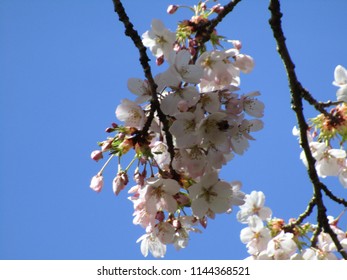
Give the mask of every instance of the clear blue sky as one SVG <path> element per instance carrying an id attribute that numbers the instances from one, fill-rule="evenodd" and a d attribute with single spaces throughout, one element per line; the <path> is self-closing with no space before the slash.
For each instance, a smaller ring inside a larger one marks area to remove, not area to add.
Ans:
<path id="1" fill-rule="evenodd" d="M 96 142 L 105 139 L 104 129 L 115 120 L 114 110 L 123 97 L 133 98 L 125 86 L 129 77 L 144 77 L 138 62 L 138 52 L 123 34 L 123 26 L 118 22 L 111 0 L 61 1 L 34 0 L 0 0 L 0 127 L 1 131 L 0 184 L 0 259 L 143 259 L 136 239 L 144 233 L 141 227 L 132 225 L 132 203 L 128 201 L 126 191 L 118 197 L 113 196 L 111 182 L 117 169 L 115 165 L 105 173 L 105 188 L 99 195 L 89 189 L 90 179 L 102 165 L 90 160 L 90 152 L 97 148 Z M 243 191 L 261 190 L 266 194 L 268 206 L 272 208 L 275 216 L 285 218 L 295 217 L 304 210 L 311 195 L 311 188 L 304 167 L 299 159 L 300 150 L 296 138 L 290 134 L 296 120 L 291 110 L 286 78 L 268 23 L 269 13 L 267 9 L 268 1 L 246 0 L 241 2 L 227 20 L 220 25 L 219 32 L 231 39 L 240 39 L 243 43 L 243 51 L 255 58 L 256 68 L 250 75 L 241 77 L 241 92 L 260 90 L 266 106 L 263 131 L 253 134 L 257 139 L 244 156 L 235 158 L 222 172 L 222 177 L 227 181 L 238 180 L 243 181 Z M 346 1 L 300 1 L 283 1 L 284 25 L 288 44 L 302 84 L 318 98 L 324 101 L 335 98 L 336 89 L 332 84 L 334 67 L 339 64 L 347 66 L 345 23 Z M 169 246 L 166 259 L 241 259 L 247 256 L 245 246 L 238 240 L 242 226 L 235 219 L 236 209 L 231 215 L 219 215 L 202 234 L 192 234 L 189 246 L 178 253 Z M 160 18 L 173 30 L 177 21 L 184 19 L 185 12 L 170 16 L 165 13 L 169 4 L 192 4 L 196 1 L 124 1 L 126 10 L 140 34 L 149 29 L 152 18 Z M 336 180 L 325 180 L 337 194 L 346 197 L 346 192 Z M 337 216 L 342 209 L 334 206 L 328 214 Z M 310 108 L 304 111 L 308 117 L 315 115 Z"/>

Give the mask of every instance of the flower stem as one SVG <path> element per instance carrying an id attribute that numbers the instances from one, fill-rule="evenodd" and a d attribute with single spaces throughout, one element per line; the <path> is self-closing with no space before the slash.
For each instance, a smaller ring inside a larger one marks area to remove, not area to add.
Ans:
<path id="1" fill-rule="evenodd" d="M 102 175 L 102 174 L 104 170 L 111 160 L 115 155 L 116 154 L 112 154 L 105 163 L 101 169 L 98 174 Z"/>

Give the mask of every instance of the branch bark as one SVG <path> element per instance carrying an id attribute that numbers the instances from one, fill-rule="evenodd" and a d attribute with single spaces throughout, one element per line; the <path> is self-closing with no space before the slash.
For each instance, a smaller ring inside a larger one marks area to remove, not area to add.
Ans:
<path id="1" fill-rule="evenodd" d="M 281 19 L 283 15 L 280 9 L 280 4 L 279 0 L 270 0 L 269 10 L 271 11 L 271 17 L 269 21 L 271 27 L 273 31 L 273 35 L 277 44 L 277 50 L 284 64 L 288 79 L 292 102 L 292 108 L 296 115 L 300 131 L 300 144 L 304 151 L 308 164 L 308 175 L 312 183 L 314 192 L 315 202 L 317 206 L 317 219 L 318 227 L 324 229 L 324 231 L 330 235 L 338 251 L 344 259 L 347 259 L 347 253 L 343 249 L 336 235 L 331 228 L 327 216 L 325 207 L 322 196 L 322 184 L 320 181 L 315 168 L 315 160 L 313 157 L 311 152 L 307 135 L 308 127 L 303 111 L 302 97 L 303 88 L 297 77 L 295 70 L 295 66 L 292 60 L 286 44 L 286 39 L 283 32 Z"/>
<path id="2" fill-rule="evenodd" d="M 148 81 L 150 88 L 152 96 L 150 104 L 150 113 L 148 117 L 145 125 L 141 132 L 140 131 L 142 137 L 147 134 L 150 126 L 154 117 L 155 112 L 156 112 L 160 121 L 163 125 L 163 131 L 164 131 L 168 146 L 168 150 L 171 157 L 171 163 L 173 159 L 175 154 L 173 142 L 173 138 L 169 130 L 169 124 L 168 120 L 165 115 L 162 111 L 160 107 L 160 103 L 157 94 L 157 86 L 154 80 L 149 63 L 150 60 L 147 54 L 146 49 L 142 42 L 141 38 L 138 33 L 134 28 L 127 15 L 121 1 L 119 0 L 112 0 L 114 5 L 114 11 L 118 14 L 119 20 L 123 23 L 125 30 L 125 35 L 131 38 L 136 48 L 138 49 L 140 58 L 139 59 L 144 72 L 145 76 Z M 174 170 L 170 164 L 171 175 L 176 179 L 178 175 Z"/>

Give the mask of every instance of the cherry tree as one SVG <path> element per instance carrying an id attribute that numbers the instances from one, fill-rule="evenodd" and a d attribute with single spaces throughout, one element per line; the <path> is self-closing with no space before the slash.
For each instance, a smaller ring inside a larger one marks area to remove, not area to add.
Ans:
<path id="1" fill-rule="evenodd" d="M 151 28 L 140 36 L 128 16 L 120 0 L 113 0 L 115 11 L 138 52 L 144 77 L 129 77 L 127 84 L 130 94 L 116 106 L 115 114 L 118 120 L 105 130 L 110 136 L 98 143 L 100 148 L 91 153 L 91 158 L 96 161 L 108 157 L 100 170 L 91 180 L 90 188 L 97 192 L 103 191 L 104 183 L 103 174 L 111 160 L 118 160 L 118 171 L 112 183 L 114 195 L 127 191 L 134 208 L 133 223 L 142 227 L 145 233 L 137 239 L 144 257 L 150 253 L 155 257 L 164 257 L 168 246 L 173 246 L 178 250 L 186 248 L 194 233 L 200 233 L 207 228 L 209 220 L 220 214 L 235 212 L 239 222 L 245 225 L 240 234 L 240 241 L 244 243 L 250 259 L 347 259 L 347 234 L 338 226 L 343 213 L 337 217 L 329 216 L 323 196 L 340 205 L 342 210 L 347 206 L 347 201 L 333 193 L 320 179 L 330 176 L 336 176 L 342 187 L 347 188 L 347 160 L 344 145 L 347 139 L 347 70 L 341 65 L 336 66 L 333 84 L 337 87 L 336 101 L 319 102 L 300 82 L 287 46 L 281 21 L 282 16 L 279 0 L 271 0 L 269 5 L 270 15 L 269 24 L 287 74 L 293 112 L 298 120 L 292 134 L 297 137 L 302 150 L 300 156 L 313 187 L 312 197 L 302 214 L 287 221 L 277 217 L 265 203 L 265 193 L 255 190 L 248 194 L 243 193 L 241 181 L 226 182 L 219 173 L 232 160 L 245 154 L 256 135 L 263 127 L 264 104 L 261 100 L 261 93 L 257 90 L 241 94 L 241 75 L 251 75 L 255 64 L 253 58 L 242 51 L 242 42 L 236 38 L 227 38 L 218 33 L 218 24 L 227 18 L 241 0 L 235 0 L 223 5 L 214 1 L 198 1 L 195 6 L 170 5 L 167 10 L 168 15 L 177 14 L 183 9 L 189 9 L 192 13 L 190 18 L 180 20 L 175 31 L 169 30 L 165 25 L 165 20 L 153 19 L 149 24 Z M 316 117 L 307 120 L 303 113 L 304 100 L 319 113 Z M 316 215 L 316 223 L 307 222 L 307 217 Z M 150 65 L 149 52 L 155 59 L 157 65 Z M 124 164 L 124 154 L 131 155 L 132 159 Z M 160 73 L 153 76 L 152 67 L 157 67 Z"/>

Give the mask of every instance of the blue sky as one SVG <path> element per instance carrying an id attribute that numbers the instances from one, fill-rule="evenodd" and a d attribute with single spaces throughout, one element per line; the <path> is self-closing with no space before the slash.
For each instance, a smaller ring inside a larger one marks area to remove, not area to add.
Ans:
<path id="1" fill-rule="evenodd" d="M 129 77 L 143 77 L 136 50 L 129 39 L 123 35 L 123 28 L 113 10 L 112 1 L 89 0 L 85 1 L 1 0 L 0 5 L 0 109 L 0 120 L 2 155 L 0 159 L 0 259 L 143 259 L 139 247 L 135 242 L 143 233 L 142 227 L 132 225 L 132 203 L 128 201 L 126 191 L 117 197 L 113 196 L 111 183 L 116 171 L 116 164 L 105 172 L 105 187 L 99 195 L 89 189 L 90 179 L 102 165 L 90 160 L 90 152 L 97 148 L 96 142 L 105 139 L 104 129 L 116 120 L 114 110 L 122 98 L 134 99 L 125 87 Z M 231 39 L 240 39 L 243 44 L 243 52 L 254 57 L 257 65 L 251 74 L 241 77 L 241 92 L 260 90 L 265 104 L 264 130 L 255 134 L 256 138 L 245 155 L 236 157 L 222 172 L 222 178 L 229 181 L 240 179 L 243 183 L 243 191 L 261 190 L 266 194 L 267 204 L 274 211 L 274 216 L 286 219 L 296 216 L 302 212 L 311 196 L 311 188 L 304 167 L 299 159 L 300 148 L 291 133 L 295 118 L 290 108 L 290 100 L 285 73 L 279 59 L 268 23 L 269 13 L 267 9 L 268 1 L 249 0 L 241 2 L 227 20 L 219 26 L 219 33 Z M 287 1 L 282 5 L 284 13 L 283 22 L 289 48 L 301 83 L 320 100 L 334 100 L 336 89 L 332 84 L 334 67 L 339 64 L 347 66 L 345 26 L 346 0 L 328 1 Z M 189 246 L 178 252 L 169 247 L 166 259 L 241 259 L 247 256 L 245 246 L 238 240 L 242 226 L 235 219 L 236 209 L 231 215 L 218 215 L 201 234 L 192 234 Z M 176 21 L 185 19 L 186 11 L 169 16 L 165 13 L 168 5 L 184 2 L 151 1 L 124 1 L 126 10 L 140 34 L 149 29 L 152 17 L 162 19 L 170 29 L 174 30 Z M 346 192 L 335 179 L 324 180 L 338 195 L 346 197 Z M 332 205 L 329 214 L 337 216 L 342 209 Z M 307 107 L 305 113 L 307 117 L 315 116 L 314 111 Z M 158 71 L 152 63 L 154 74 Z M 196 1 L 185 1 L 186 5 Z"/>

